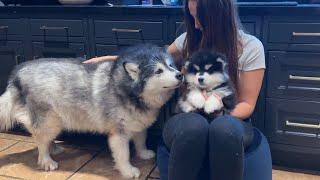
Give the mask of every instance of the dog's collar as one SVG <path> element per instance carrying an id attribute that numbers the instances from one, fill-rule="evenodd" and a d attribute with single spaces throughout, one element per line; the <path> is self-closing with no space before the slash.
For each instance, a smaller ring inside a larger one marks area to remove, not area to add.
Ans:
<path id="1" fill-rule="evenodd" d="M 223 82 L 225 83 L 222 83 L 219 85 L 211 89 L 201 88 L 200 87 L 201 92 L 206 91 L 206 92 L 210 92 L 214 90 L 216 90 L 220 88 L 224 87 L 228 85 L 228 82 Z"/>
<path id="2" fill-rule="evenodd" d="M 213 88 L 212 90 L 215 90 L 223 87 L 228 85 L 228 82 L 223 82 L 225 83 L 222 83 L 219 85 Z"/>

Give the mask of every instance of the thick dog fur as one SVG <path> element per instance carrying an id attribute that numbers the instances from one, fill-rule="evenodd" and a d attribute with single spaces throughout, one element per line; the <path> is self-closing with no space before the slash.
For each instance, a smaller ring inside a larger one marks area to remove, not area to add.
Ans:
<path id="1" fill-rule="evenodd" d="M 38 163 L 44 170 L 54 170 L 58 168 L 58 164 L 50 157 L 50 148 L 54 139 L 63 129 L 71 131 L 85 131 L 109 134 L 108 140 L 117 169 L 126 177 L 139 177 L 140 171 L 129 163 L 129 141 L 133 139 L 137 154 L 140 158 L 147 159 L 154 157 L 154 152 L 146 149 L 145 143 L 146 135 L 146 129 L 155 121 L 160 109 L 167 101 L 183 80 L 181 73 L 175 69 L 172 63 L 172 58 L 164 49 L 151 45 L 142 45 L 132 47 L 123 52 L 117 61 L 88 65 L 81 64 L 81 59 L 63 59 L 50 58 L 31 61 L 17 66 L 11 75 L 6 91 L 0 98 L 0 128 L 5 131 L 17 123 L 23 124 L 33 136 L 38 146 L 39 153 Z"/>
<path id="2" fill-rule="evenodd" d="M 200 113 L 209 119 L 212 119 L 218 115 L 222 111 L 227 113 L 234 108 L 235 104 L 235 95 L 234 90 L 228 75 L 227 68 L 227 64 L 224 56 L 218 53 L 211 51 L 206 50 L 202 50 L 193 54 L 190 58 L 186 63 L 184 67 L 185 71 L 186 83 L 186 89 L 179 98 L 177 111 L 188 112 L 196 112 Z"/>

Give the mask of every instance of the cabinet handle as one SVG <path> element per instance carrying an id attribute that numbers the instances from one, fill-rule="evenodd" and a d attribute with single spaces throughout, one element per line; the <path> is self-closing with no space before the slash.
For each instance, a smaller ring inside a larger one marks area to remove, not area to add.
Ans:
<path id="1" fill-rule="evenodd" d="M 142 29 L 124 29 L 112 28 L 112 32 L 114 32 L 115 40 L 116 38 L 116 44 L 119 51 L 119 47 L 120 45 L 119 40 L 118 33 L 122 32 L 123 34 L 123 32 L 132 33 L 139 33 L 140 35 L 140 37 L 143 43 L 145 43 L 145 41 L 142 31 Z"/>
<path id="2" fill-rule="evenodd" d="M 70 28 L 68 27 L 52 27 L 42 26 L 41 25 L 40 30 L 67 30 Z"/>
<path id="3" fill-rule="evenodd" d="M 0 26 L 0 30 L 5 30 L 9 28 L 8 26 Z"/>
<path id="4" fill-rule="evenodd" d="M 298 32 L 292 32 L 292 36 L 320 36 L 320 33 L 312 33 Z"/>
<path id="5" fill-rule="evenodd" d="M 46 34 L 48 30 L 65 30 L 66 36 L 66 40 L 68 45 L 69 43 L 69 27 L 53 27 L 41 26 L 40 29 L 41 30 L 43 31 L 43 40 L 44 42 L 48 41 L 46 39 Z"/>
<path id="6" fill-rule="evenodd" d="M 124 29 L 112 28 L 112 31 L 115 32 L 124 32 L 135 33 L 139 33 L 143 30 L 139 29 Z"/>
<path id="7" fill-rule="evenodd" d="M 16 65 L 17 64 L 21 63 L 20 62 L 20 58 L 21 56 L 20 55 L 16 55 L 15 58 Z"/>
<path id="8" fill-rule="evenodd" d="M 318 125 L 312 124 L 297 123 L 291 122 L 288 120 L 286 120 L 286 124 L 287 126 L 300 127 L 307 128 L 320 129 L 320 122 Z"/>
<path id="9" fill-rule="evenodd" d="M 320 77 L 315 77 L 305 76 L 301 76 L 289 75 L 289 79 L 294 80 L 303 80 L 316 81 L 320 81 Z"/>

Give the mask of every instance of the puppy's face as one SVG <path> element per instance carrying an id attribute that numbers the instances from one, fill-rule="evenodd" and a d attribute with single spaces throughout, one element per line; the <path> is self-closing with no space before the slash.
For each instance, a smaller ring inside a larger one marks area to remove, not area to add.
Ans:
<path id="1" fill-rule="evenodd" d="M 216 87 L 225 82 L 228 76 L 226 70 L 226 63 L 223 56 L 219 54 L 209 51 L 201 51 L 194 53 L 191 57 L 187 62 L 185 66 L 187 72 L 185 76 L 187 82 L 190 86 L 195 87 L 201 89 L 212 89 Z"/>

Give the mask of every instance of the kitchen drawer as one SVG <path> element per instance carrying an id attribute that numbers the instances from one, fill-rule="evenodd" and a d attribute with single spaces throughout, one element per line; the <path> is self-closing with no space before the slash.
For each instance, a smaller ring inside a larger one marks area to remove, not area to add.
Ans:
<path id="1" fill-rule="evenodd" d="M 260 32 L 257 26 L 257 24 L 256 22 L 243 20 L 242 23 L 243 28 L 245 32 L 255 36 L 258 38 L 259 38 L 259 34 Z M 175 24 L 175 31 L 176 37 L 177 37 L 182 34 L 182 33 L 186 31 L 184 23 L 180 21 L 177 21 Z"/>
<path id="2" fill-rule="evenodd" d="M 41 36 L 74 36 L 84 36 L 84 28 L 83 21 L 81 20 L 72 20 L 52 19 L 32 19 L 30 20 L 31 28 L 31 33 L 32 35 Z"/>
<path id="3" fill-rule="evenodd" d="M 98 38 L 109 38 L 113 40 L 114 43 L 116 39 L 116 34 L 118 37 L 118 39 L 137 39 L 143 41 L 143 39 L 146 40 L 158 40 L 163 41 L 164 37 L 164 23 L 161 21 L 107 21 L 97 20 L 93 23 L 95 23 L 95 37 Z"/>
<path id="4" fill-rule="evenodd" d="M 0 19 L 0 40 L 2 40 L 4 36 L 9 35 L 22 35 L 25 29 L 25 27 L 23 27 L 22 21 L 19 19 Z"/>
<path id="5" fill-rule="evenodd" d="M 271 22 L 269 23 L 268 36 L 268 42 L 271 43 L 285 43 L 300 44 L 298 43 L 305 44 L 319 44 L 320 40 L 320 23 L 295 22 Z"/>
<path id="6" fill-rule="evenodd" d="M 258 37 L 259 39 L 258 35 L 258 31 L 256 25 L 257 27 L 256 23 L 252 22 L 242 22 L 242 25 L 244 29 L 244 31 L 250 34 Z"/>
<path id="7" fill-rule="evenodd" d="M 78 57 L 82 57 L 86 59 L 87 58 L 85 49 L 85 45 L 80 43 L 69 43 L 67 47 L 53 46 L 49 46 L 42 42 L 33 42 L 32 45 L 32 51 L 33 59 L 34 59 L 42 57 L 48 58 L 53 57 L 61 58 L 60 57 L 64 58 L 67 57 L 74 57 L 72 58 Z"/>
<path id="8" fill-rule="evenodd" d="M 116 55 L 118 50 L 118 47 L 115 45 L 102 45 L 96 44 L 96 54 L 95 54 L 96 56 L 111 55 Z"/>
<path id="9" fill-rule="evenodd" d="M 320 102 L 310 101 L 305 101 L 277 99 L 268 98 L 266 104 L 266 124 L 268 136 L 270 137 L 271 142 L 275 142 L 284 144 L 299 145 L 307 146 L 312 147 L 320 147 Z"/>
<path id="10" fill-rule="evenodd" d="M 302 52 L 270 51 L 268 57 L 269 57 L 268 66 L 267 70 L 268 70 L 267 80 L 268 84 L 267 97 L 293 98 L 295 99 L 299 98 L 314 99 L 320 98 L 320 53 Z"/>

